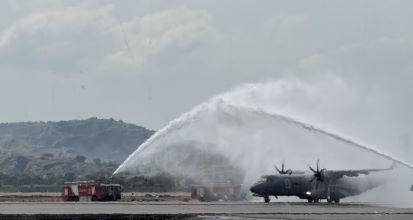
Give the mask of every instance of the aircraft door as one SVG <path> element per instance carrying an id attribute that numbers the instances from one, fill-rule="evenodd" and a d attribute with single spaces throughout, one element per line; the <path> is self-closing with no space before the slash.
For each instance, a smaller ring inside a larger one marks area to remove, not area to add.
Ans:
<path id="1" fill-rule="evenodd" d="M 285 181 L 284 182 L 285 194 L 287 195 L 291 195 L 292 191 L 291 193 L 291 180 L 287 178 L 283 180 Z"/>
<path id="2" fill-rule="evenodd" d="M 299 182 L 295 181 L 292 183 L 292 188 L 293 188 L 292 190 L 294 195 L 296 195 L 301 194 L 303 190 L 302 187 L 301 187 Z"/>

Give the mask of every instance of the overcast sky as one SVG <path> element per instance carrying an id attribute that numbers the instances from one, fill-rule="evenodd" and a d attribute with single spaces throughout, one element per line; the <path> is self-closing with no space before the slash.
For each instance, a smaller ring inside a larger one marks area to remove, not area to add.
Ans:
<path id="1" fill-rule="evenodd" d="M 83 119 L 89 117 L 114 118 L 141 125 L 154 129 L 158 129 L 177 116 L 210 97 L 245 83 L 275 81 L 288 79 L 326 89 L 318 91 L 320 96 L 329 93 L 329 87 L 321 86 L 336 81 L 343 89 L 322 106 L 340 104 L 328 117 L 337 119 L 337 124 L 371 131 L 369 137 L 377 137 L 392 133 L 391 143 L 395 143 L 412 134 L 413 114 L 412 96 L 413 92 L 413 1 L 238 1 L 158 1 L 154 0 L 94 1 L 6 1 L 0 1 L 0 122 Z M 310 112 L 317 112 L 319 100 L 308 106 Z M 304 112 L 308 100 L 301 99 Z M 389 128 L 375 129 L 380 125 Z"/>

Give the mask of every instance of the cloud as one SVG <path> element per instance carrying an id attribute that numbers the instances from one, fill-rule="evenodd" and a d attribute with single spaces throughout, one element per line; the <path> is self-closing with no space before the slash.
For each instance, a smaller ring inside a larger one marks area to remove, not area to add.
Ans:
<path id="1" fill-rule="evenodd" d="M 113 36 L 115 40 L 115 51 L 107 56 L 103 62 L 105 67 L 109 67 L 117 69 L 133 69 L 141 67 L 148 59 L 169 49 L 173 48 L 176 53 L 180 50 L 190 49 L 199 42 L 201 42 L 213 32 L 213 28 L 210 24 L 210 17 L 205 11 L 193 10 L 186 7 L 179 7 L 157 13 L 145 15 L 141 17 L 136 17 L 112 27 L 107 33 Z"/>
<path id="2" fill-rule="evenodd" d="M 104 46 L 109 41 L 100 35 L 108 26 L 113 25 L 113 21 L 109 14 L 111 10 L 111 6 L 104 6 L 91 10 L 80 7 L 67 7 L 56 11 L 36 12 L 20 19 L 10 25 L 4 31 L 0 39 L 0 49 L 1 65 L 11 68 L 16 67 L 33 68 L 37 70 L 51 70 L 63 72 L 77 71 L 82 65 L 89 65 L 100 61 L 99 54 Z"/>
<path id="3" fill-rule="evenodd" d="M 310 70 L 314 68 L 319 68 L 323 66 L 323 56 L 317 53 L 313 54 L 300 60 L 298 66 L 303 69 L 308 70 Z"/>
<path id="4" fill-rule="evenodd" d="M 396 72 L 402 74 L 407 71 L 411 71 L 411 61 L 413 58 L 413 43 L 409 40 L 386 36 L 379 36 L 366 43 L 359 43 L 342 45 L 341 47 L 330 56 L 330 61 L 334 64 L 336 68 L 348 73 L 367 75 L 373 74 L 377 76 L 389 74 Z"/>
<path id="5" fill-rule="evenodd" d="M 68 72 L 78 72 L 84 69 L 95 72 L 106 71 L 121 72 L 130 70 L 136 72 L 152 57 L 172 47 L 176 49 L 187 49 L 198 43 L 211 32 L 212 28 L 209 24 L 210 18 L 205 11 L 193 10 L 186 7 L 177 7 L 158 12 L 132 17 L 126 20 L 121 20 L 117 17 L 111 4 L 95 7 L 82 5 L 68 6 L 48 11 L 34 12 L 14 22 L 1 32 L 0 39 L 0 66 L 32 68 Z"/>
<path id="6" fill-rule="evenodd" d="M 292 104 L 295 110 L 316 122 L 327 123 L 337 130 L 379 146 L 407 146 L 399 140 L 412 137 L 413 107 L 410 97 L 413 92 L 413 49 L 412 44 L 413 32 L 409 25 L 413 15 L 406 2 L 347 1 L 337 2 L 314 1 L 306 3 L 267 1 L 218 1 L 116 1 L 104 0 L 100 1 L 51 1 L 46 4 L 41 1 L 11 1 L 1 4 L 0 11 L 4 18 L 0 20 L 0 81 L 2 92 L 0 98 L 3 102 L 0 117 L 0 121 L 43 120 L 55 120 L 79 118 L 94 116 L 118 118 L 157 129 L 185 111 L 211 97 L 235 86 L 250 82 L 289 81 L 275 101 L 286 104 L 279 108 L 289 109 Z M 263 88 L 263 92 L 253 103 L 265 98 L 268 91 Z M 274 102 L 269 98 L 262 101 Z M 80 89 L 83 84 L 88 89 Z M 28 113 L 31 117 L 21 117 Z"/>

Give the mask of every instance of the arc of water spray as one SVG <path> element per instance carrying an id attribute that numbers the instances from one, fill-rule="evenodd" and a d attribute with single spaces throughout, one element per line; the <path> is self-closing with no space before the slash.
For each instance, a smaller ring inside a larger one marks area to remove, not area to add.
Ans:
<path id="1" fill-rule="evenodd" d="M 144 150 L 152 143 L 157 140 L 162 138 L 165 134 L 167 134 L 172 131 L 180 128 L 187 123 L 189 119 L 191 121 L 195 120 L 200 113 L 202 109 L 206 107 L 206 104 L 202 104 L 195 107 L 190 111 L 181 115 L 181 116 L 175 119 L 170 122 L 165 126 L 140 145 L 139 148 L 129 155 L 127 159 L 116 169 L 112 175 L 112 176 L 115 175 L 122 170 L 123 167 L 136 155 Z"/>
<path id="2" fill-rule="evenodd" d="M 280 119 L 284 121 L 303 128 L 310 131 L 317 132 L 321 134 L 326 135 L 334 139 L 344 142 L 361 149 L 366 151 L 380 156 L 396 163 L 404 166 L 408 168 L 413 169 L 413 165 L 410 164 L 400 159 L 393 156 L 380 151 L 370 146 L 354 141 L 349 138 L 330 132 L 306 123 L 301 122 L 295 119 L 276 113 L 270 113 L 266 112 L 261 109 L 253 108 L 242 107 L 243 109 L 266 115 L 270 117 L 275 117 Z M 238 106 L 229 105 L 230 107 L 235 108 L 241 108 Z"/>
<path id="3" fill-rule="evenodd" d="M 288 117 L 284 115 L 272 112 L 270 113 L 258 108 L 252 108 L 236 106 L 227 104 L 228 107 L 235 108 L 242 108 L 251 112 L 254 112 L 273 117 L 280 119 L 284 121 L 311 131 L 320 133 L 334 139 L 350 144 L 350 145 L 380 156 L 396 163 L 404 166 L 408 168 L 413 169 L 413 165 L 406 162 L 389 154 L 387 154 L 367 145 L 354 141 L 349 138 L 345 137 L 339 135 L 322 129 L 306 123 L 301 122 L 291 117 Z M 205 104 L 200 104 L 202 105 L 197 106 L 191 111 L 185 113 L 176 119 L 172 121 L 166 126 L 164 127 L 143 143 L 141 144 L 139 148 L 132 153 L 115 171 L 112 176 L 116 174 L 121 171 L 128 162 L 136 155 L 144 150 L 152 143 L 157 140 L 162 138 L 166 134 L 185 125 L 189 121 L 194 121 L 206 106 Z M 213 98 L 211 101 L 217 100 Z"/>

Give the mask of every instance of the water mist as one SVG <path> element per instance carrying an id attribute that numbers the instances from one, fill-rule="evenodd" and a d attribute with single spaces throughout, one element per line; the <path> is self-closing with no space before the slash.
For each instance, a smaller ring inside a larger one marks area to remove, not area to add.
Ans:
<path id="1" fill-rule="evenodd" d="M 227 181 L 231 178 L 239 180 L 244 186 L 248 187 L 261 175 L 274 173 L 273 166 L 284 160 L 289 169 L 305 170 L 309 164 L 313 164 L 320 158 L 321 166 L 329 169 L 345 169 L 386 168 L 394 162 L 400 164 L 397 172 L 401 172 L 406 176 L 412 165 L 377 149 L 318 127 L 299 121 L 293 116 L 285 114 L 286 108 L 280 107 L 281 114 L 275 111 L 277 103 L 273 103 L 271 110 L 263 105 L 248 105 L 247 99 L 257 99 L 268 100 L 268 96 L 262 99 L 267 93 L 261 94 L 257 92 L 262 84 L 250 84 L 217 96 L 203 103 L 172 121 L 145 142 L 120 165 L 114 174 L 125 171 L 149 175 L 159 172 L 167 172 L 173 175 L 190 177 L 200 183 Z M 397 178 L 389 172 L 385 172 L 385 176 L 377 176 L 377 178 L 392 180 L 380 188 L 380 198 L 370 195 L 376 195 L 373 190 L 366 193 L 366 197 L 359 196 L 354 198 L 358 201 L 376 201 L 383 197 L 383 193 L 387 194 L 386 199 L 404 197 L 404 200 L 409 200 L 403 192 L 408 191 L 408 183 L 412 183 L 413 179 L 407 177 L 403 180 Z M 285 82 L 272 84 L 276 95 L 285 94 Z M 382 191 L 396 183 L 403 188 L 395 190 Z"/>

